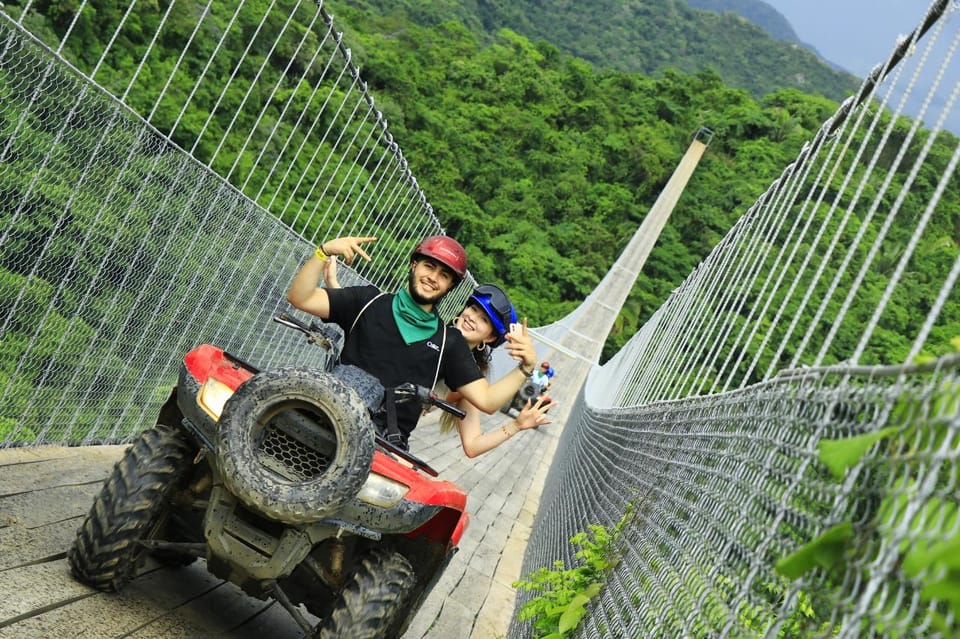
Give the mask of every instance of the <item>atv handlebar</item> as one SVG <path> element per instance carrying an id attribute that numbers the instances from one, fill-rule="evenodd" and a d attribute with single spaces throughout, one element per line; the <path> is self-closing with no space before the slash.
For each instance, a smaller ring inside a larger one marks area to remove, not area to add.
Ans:
<path id="1" fill-rule="evenodd" d="M 410 383 L 406 383 L 397 387 L 394 391 L 396 396 L 407 398 L 415 398 L 424 407 L 431 406 L 435 406 L 461 419 L 465 417 L 466 413 L 453 404 L 441 399 L 433 392 L 428 388 Z"/>
<path id="2" fill-rule="evenodd" d="M 273 318 L 274 321 L 283 325 L 293 328 L 302 332 L 307 336 L 308 342 L 322 347 L 329 351 L 333 351 L 333 344 L 329 338 L 325 335 L 320 326 L 313 322 L 309 326 L 285 312 Z"/>
<path id="3" fill-rule="evenodd" d="M 403 383 L 394 390 L 394 395 L 405 400 L 416 399 L 425 408 L 429 406 L 435 406 L 461 419 L 467 416 L 465 412 L 454 405 L 439 398 L 431 389 L 411 383 Z M 278 323 L 300 331 L 306 335 L 309 342 L 323 347 L 328 350 L 333 350 L 333 343 L 326 336 L 320 326 L 313 322 L 309 326 L 285 312 L 272 318 Z"/>

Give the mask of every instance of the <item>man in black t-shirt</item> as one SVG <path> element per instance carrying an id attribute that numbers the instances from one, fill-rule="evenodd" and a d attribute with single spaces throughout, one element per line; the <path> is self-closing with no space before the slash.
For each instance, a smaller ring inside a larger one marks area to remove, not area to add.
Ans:
<path id="1" fill-rule="evenodd" d="M 453 238 L 441 235 L 429 237 L 419 244 L 412 253 L 407 287 L 394 294 L 386 294 L 371 286 L 326 289 L 316 287 L 328 256 L 339 255 L 350 265 L 356 256 L 370 260 L 362 245 L 376 240 L 372 237 L 344 237 L 322 243 L 293 279 L 286 297 L 294 307 L 341 326 L 345 336 L 340 362 L 357 366 L 376 376 L 388 390 L 408 381 L 431 389 L 441 379 L 482 411 L 492 413 L 512 397 L 533 371 L 537 356 L 525 327 L 507 337 L 506 349 L 519 363 L 518 367 L 493 384 L 488 383 L 480 371 L 459 330 L 444 325 L 434 308 L 466 275 L 466 253 Z M 398 423 L 403 446 L 420 417 L 420 407 L 415 401 L 397 406 Z"/>

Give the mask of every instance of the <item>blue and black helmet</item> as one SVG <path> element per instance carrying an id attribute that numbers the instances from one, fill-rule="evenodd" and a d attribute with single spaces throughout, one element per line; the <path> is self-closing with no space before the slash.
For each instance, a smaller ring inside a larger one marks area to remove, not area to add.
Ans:
<path id="1" fill-rule="evenodd" d="M 468 303 L 472 303 L 481 307 L 489 318 L 498 338 L 490 346 L 494 348 L 504 343 L 510 324 L 517 322 L 516 312 L 508 297 L 503 290 L 494 285 L 486 284 L 477 287 L 470 296 Z"/>

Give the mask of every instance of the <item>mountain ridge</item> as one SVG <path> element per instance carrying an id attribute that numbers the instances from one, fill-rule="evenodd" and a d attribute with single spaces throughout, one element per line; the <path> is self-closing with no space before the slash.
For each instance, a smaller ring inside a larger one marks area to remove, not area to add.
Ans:
<path id="1" fill-rule="evenodd" d="M 828 59 L 820 52 L 816 46 L 801 39 L 789 19 L 775 7 L 762 0 L 687 0 L 688 4 L 695 9 L 720 13 L 730 12 L 740 16 L 752 22 L 763 29 L 774 39 L 793 44 L 799 45 L 811 51 L 825 63 L 835 70 L 845 73 L 851 73 L 844 66 Z"/>
<path id="2" fill-rule="evenodd" d="M 745 89 L 757 100 L 781 88 L 791 88 L 841 101 L 856 91 L 861 79 L 823 60 L 810 46 L 800 43 L 788 21 L 771 6 L 757 0 L 693 0 L 699 4 L 728 10 L 703 10 L 683 0 L 635 0 L 628 2 L 613 0 L 584 0 L 575 4 L 567 0 L 517 0 L 508 4 L 484 0 L 439 0 L 428 4 L 418 0 L 361 0 L 336 6 L 337 14 L 350 20 L 367 20 L 374 13 L 386 20 L 409 20 L 427 28 L 452 20 L 460 23 L 482 40 L 493 42 L 499 29 L 509 29 L 533 41 L 544 41 L 599 68 L 656 76 L 671 68 L 692 74 L 712 67 L 730 87 Z M 738 14 L 738 8 L 752 18 Z"/>

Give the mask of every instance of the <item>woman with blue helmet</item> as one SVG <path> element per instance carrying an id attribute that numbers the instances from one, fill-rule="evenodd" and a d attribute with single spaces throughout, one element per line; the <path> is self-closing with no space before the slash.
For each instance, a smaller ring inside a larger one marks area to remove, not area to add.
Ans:
<path id="1" fill-rule="evenodd" d="M 505 340 L 511 326 L 517 323 L 517 315 L 514 307 L 503 290 L 493 284 L 485 284 L 477 287 L 470 296 L 467 303 L 467 308 L 474 306 L 483 310 L 491 326 L 493 333 L 492 338 L 481 343 L 489 346 L 483 350 L 499 347 Z"/>
<path id="2" fill-rule="evenodd" d="M 454 323 L 467 342 L 482 372 L 486 375 L 489 370 L 491 351 L 505 342 L 507 333 L 512 329 L 526 331 L 526 319 L 518 326 L 516 310 L 503 290 L 493 284 L 485 284 L 477 287 L 469 297 L 463 311 L 455 318 Z M 457 393 L 452 392 L 447 395 L 447 401 L 454 403 L 467 413 L 461 421 L 446 412 L 440 418 L 441 432 L 448 432 L 457 427 L 465 454 L 472 458 L 495 448 L 520 431 L 551 423 L 545 413 L 556 404 L 548 398 L 541 397 L 534 403 L 529 400 L 516 418 L 490 431 L 482 432 L 480 411 Z"/>

